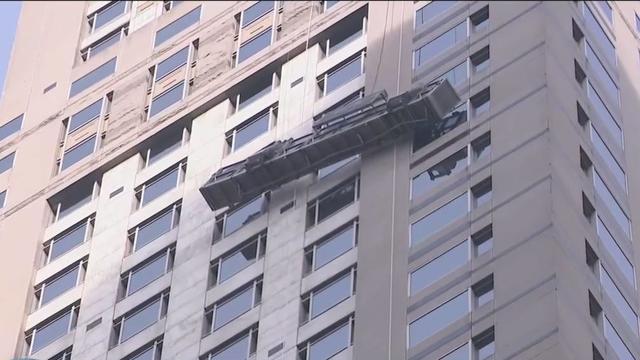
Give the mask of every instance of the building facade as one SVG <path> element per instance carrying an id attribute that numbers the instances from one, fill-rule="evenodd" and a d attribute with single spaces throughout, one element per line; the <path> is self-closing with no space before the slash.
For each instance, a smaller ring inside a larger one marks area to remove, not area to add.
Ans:
<path id="1" fill-rule="evenodd" d="M 640 5 L 636 2 L 507 2 L 195 1 L 95 1 L 87 2 L 24 2 L 0 109 L 0 358 L 31 358 L 45 360 L 223 359 L 334 360 L 640 359 L 639 312 L 634 234 L 640 233 L 640 164 L 633 160 L 640 148 L 630 135 L 640 132 L 640 58 Z M 387 146 L 351 157 L 274 188 L 252 200 L 213 211 L 199 190 L 215 171 L 245 159 L 275 141 L 304 136 L 325 113 L 382 89 L 391 97 L 437 79 L 448 79 L 462 100 L 455 113 L 464 116 L 436 138 L 418 130 Z"/>

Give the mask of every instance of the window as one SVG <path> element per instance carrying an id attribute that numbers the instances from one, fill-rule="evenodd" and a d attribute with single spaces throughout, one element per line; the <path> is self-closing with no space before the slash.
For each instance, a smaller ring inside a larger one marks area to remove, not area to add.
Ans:
<path id="1" fill-rule="evenodd" d="M 474 115 L 479 115 L 488 111 L 490 104 L 490 88 L 488 87 L 474 95 L 469 99 Z"/>
<path id="2" fill-rule="evenodd" d="M 452 323 L 468 314 L 470 310 L 469 297 L 468 291 L 465 291 L 454 298 L 437 307 L 437 308 L 413 321 L 408 325 L 409 331 L 408 348 L 412 348 L 443 329 Z"/>
<path id="3" fill-rule="evenodd" d="M 327 115 L 339 110 L 343 107 L 345 107 L 354 102 L 364 97 L 364 89 L 362 88 L 355 92 L 345 97 L 329 107 L 314 117 L 314 121 L 317 121 Z"/>
<path id="4" fill-rule="evenodd" d="M 586 26 L 589 30 L 595 39 L 599 46 L 603 51 L 603 53 L 610 63 L 610 64 L 616 65 L 616 60 L 615 47 L 613 43 L 609 38 L 602 27 L 597 20 L 589 6 L 588 7 L 585 2 L 585 6 L 583 6 L 583 10 L 585 18 L 585 22 Z"/>
<path id="5" fill-rule="evenodd" d="M 471 147 L 473 151 L 474 159 L 477 160 L 482 158 L 490 154 L 491 150 L 491 137 L 490 132 L 488 132 L 475 139 L 471 143 Z"/>
<path id="6" fill-rule="evenodd" d="M 226 134 L 226 140 L 230 153 L 249 143 L 269 131 L 272 121 L 275 122 L 276 113 L 275 109 L 270 108 L 253 117 Z"/>
<path id="7" fill-rule="evenodd" d="M 53 221 L 55 222 L 71 213 L 77 209 L 92 201 L 99 191 L 99 183 L 92 178 L 85 178 L 68 187 L 55 195 L 48 200 L 51 209 L 53 214 Z"/>
<path id="8" fill-rule="evenodd" d="M 148 181 L 136 189 L 136 198 L 138 202 L 138 208 L 141 208 L 159 197 L 175 188 L 184 181 L 187 164 L 186 160 L 182 160 L 182 161 L 161 173 Z"/>
<path id="9" fill-rule="evenodd" d="M 635 21 L 636 31 L 639 32 L 640 32 L 640 18 L 637 13 L 636 15 L 635 13 Z"/>
<path id="10" fill-rule="evenodd" d="M 184 2 L 185 1 L 179 0 L 164 0 L 164 11 L 166 12 L 172 10 L 176 6 Z"/>
<path id="11" fill-rule="evenodd" d="M 593 71 L 594 77 L 598 79 L 599 82 L 603 87 L 608 95 L 613 99 L 615 104 L 618 105 L 619 99 L 619 90 L 615 82 L 598 57 L 591 46 L 587 41 L 586 43 L 585 50 L 586 54 L 586 58 L 591 67 Z"/>
<path id="12" fill-rule="evenodd" d="M 614 304 L 616 308 L 634 333 L 638 335 L 638 318 L 632 307 L 627 301 L 604 267 L 601 264 L 600 269 L 600 281 L 604 291 Z"/>
<path id="13" fill-rule="evenodd" d="M 429 60 L 452 47 L 466 39 L 468 35 L 467 32 L 467 26 L 466 21 L 460 23 L 453 28 L 444 33 L 430 42 L 415 50 L 414 53 L 414 69 L 416 69 L 428 62 Z"/>
<path id="14" fill-rule="evenodd" d="M 438 78 L 438 80 L 443 79 L 448 80 L 450 84 L 454 87 L 462 83 L 468 79 L 468 69 L 466 61 L 456 66 Z"/>
<path id="15" fill-rule="evenodd" d="M 610 212 L 613 215 L 614 219 L 630 240 L 631 238 L 631 226 L 630 221 L 600 176 L 596 170 L 593 174 L 595 190 L 599 197 Z"/>
<path id="16" fill-rule="evenodd" d="M 187 64 L 189 57 L 189 47 L 185 47 L 156 65 L 154 81 L 159 81 L 169 74 Z"/>
<path id="17" fill-rule="evenodd" d="M 145 166 L 149 166 L 179 148 L 189 140 L 189 127 L 178 126 L 176 127 L 171 127 L 164 132 L 157 136 L 152 138 L 152 143 L 142 154 L 145 161 Z"/>
<path id="18" fill-rule="evenodd" d="M 266 230 L 253 236 L 248 240 L 212 262 L 210 266 L 209 283 L 209 288 L 218 285 L 229 279 L 264 256 L 266 248 L 267 235 Z"/>
<path id="19" fill-rule="evenodd" d="M 471 192 L 473 196 L 473 204 L 475 208 L 481 207 L 485 204 L 490 203 L 492 198 L 492 180 L 490 176 L 489 178 L 485 179 L 471 188 Z"/>
<path id="20" fill-rule="evenodd" d="M 237 336 L 201 357 L 200 360 L 233 360 L 248 359 L 256 353 L 258 334 L 258 327 L 255 325 Z"/>
<path id="21" fill-rule="evenodd" d="M 74 288 L 83 281 L 84 275 L 86 270 L 87 264 L 86 260 L 82 260 L 56 274 L 35 287 L 36 308 L 40 308 L 66 292 Z"/>
<path id="22" fill-rule="evenodd" d="M 323 0 L 324 10 L 325 11 L 327 11 L 328 10 L 335 5 L 336 5 L 340 2 L 337 0 L 325 0 L 324 2 Z"/>
<path id="23" fill-rule="evenodd" d="M 156 32 L 154 43 L 154 48 L 159 46 L 174 36 L 190 27 L 190 26 L 199 22 L 201 14 L 201 5 L 186 14 L 162 28 Z"/>
<path id="24" fill-rule="evenodd" d="M 474 303 L 475 307 L 479 307 L 494 301 L 494 283 L 493 274 L 492 274 L 475 283 L 472 287 L 472 291 L 474 296 Z"/>
<path id="25" fill-rule="evenodd" d="M 468 202 L 468 194 L 466 192 L 427 215 L 412 224 L 410 230 L 410 245 L 414 246 L 422 242 L 449 224 L 458 219 L 467 213 L 469 209 Z"/>
<path id="26" fill-rule="evenodd" d="M 350 318 L 345 319 L 323 331 L 306 343 L 302 345 L 299 354 L 299 359 L 304 360 L 328 360 L 351 346 L 353 339 L 353 331 L 354 323 L 353 316 L 348 317 Z"/>
<path id="27" fill-rule="evenodd" d="M 487 5 L 470 16 L 469 18 L 474 31 L 480 31 L 487 28 L 489 24 L 489 5 Z"/>
<path id="28" fill-rule="evenodd" d="M 325 193 L 321 195 L 307 205 L 307 228 L 314 226 L 335 213 L 353 203 L 358 199 L 359 177 L 355 177 L 337 186 Z"/>
<path id="29" fill-rule="evenodd" d="M 447 275 L 465 265 L 469 260 L 469 244 L 467 240 L 448 250 L 443 254 L 437 257 L 409 274 L 409 295 L 413 296 Z"/>
<path id="30" fill-rule="evenodd" d="M 60 172 L 71 166 L 77 163 L 95 152 L 97 140 L 96 135 L 94 135 L 83 141 L 77 145 L 65 151 L 63 155 L 60 167 Z"/>
<path id="31" fill-rule="evenodd" d="M 20 131 L 22 126 L 23 118 L 23 114 L 19 115 L 19 116 L 0 126 L 0 141 L 1 141 Z"/>
<path id="32" fill-rule="evenodd" d="M 476 73 L 480 72 L 484 70 L 489 67 L 490 53 L 490 48 L 491 47 L 487 46 L 482 49 L 478 51 L 470 56 L 470 61 L 472 65 L 474 70 Z"/>
<path id="33" fill-rule="evenodd" d="M 135 351 L 130 355 L 124 358 L 123 360 L 160 360 L 162 352 L 162 343 L 163 345 L 162 339 L 157 339 L 139 349 Z"/>
<path id="34" fill-rule="evenodd" d="M 627 189 L 627 185 L 626 176 L 624 171 L 609 149 L 608 147 L 596 129 L 592 125 L 591 130 L 591 139 L 593 144 L 596 151 L 602 158 L 606 164 L 608 168 L 614 176 L 613 176 L 620 186 L 626 193 Z"/>
<path id="35" fill-rule="evenodd" d="M 132 337 L 155 323 L 164 317 L 168 306 L 169 296 L 169 292 L 165 291 L 149 300 L 125 314 L 114 322 L 112 345 L 114 346 L 123 343 Z"/>
<path id="36" fill-rule="evenodd" d="M 492 359 L 495 353 L 495 329 L 496 328 L 492 327 L 475 336 L 472 340 L 475 354 L 475 359 L 479 360 L 483 360 Z"/>
<path id="37" fill-rule="evenodd" d="M 216 222 L 218 229 L 222 234 L 224 236 L 228 236 L 248 223 L 266 212 L 268 205 L 268 195 L 263 194 L 224 213 Z"/>
<path id="38" fill-rule="evenodd" d="M 596 226 L 598 236 L 604 247 L 612 257 L 622 273 L 632 286 L 634 288 L 636 287 L 635 276 L 635 271 L 631 262 L 624 253 L 598 215 Z"/>
<path id="39" fill-rule="evenodd" d="M 121 299 L 127 297 L 146 286 L 170 271 L 172 269 L 175 253 L 175 246 L 171 246 L 163 250 L 121 276 L 121 282 L 119 298 Z"/>
<path id="40" fill-rule="evenodd" d="M 492 250 L 493 246 L 493 241 L 492 224 L 486 226 L 480 230 L 475 233 L 471 235 L 471 239 L 474 245 L 475 251 L 475 256 L 479 256 L 487 252 Z"/>
<path id="41" fill-rule="evenodd" d="M 68 134 L 72 133 L 79 129 L 88 123 L 99 118 L 102 112 L 103 104 L 103 99 L 101 99 L 88 106 L 74 114 L 69 118 L 67 129 Z"/>
<path id="42" fill-rule="evenodd" d="M 247 83 L 245 88 L 241 89 L 230 101 L 233 103 L 235 112 L 239 111 L 258 100 L 270 93 L 277 85 L 278 75 L 277 73 L 267 71 L 267 72 L 248 79 L 252 83 Z"/>
<path id="43" fill-rule="evenodd" d="M 5 205 L 6 199 L 6 195 L 7 191 L 5 189 L 4 191 L 0 191 L 0 209 L 2 209 Z"/>
<path id="44" fill-rule="evenodd" d="M 180 218 L 180 202 L 175 204 L 155 215 L 129 231 L 129 238 L 131 253 L 140 250 L 141 248 L 157 239 L 177 226 Z"/>
<path id="45" fill-rule="evenodd" d="M 29 348 L 29 355 L 36 353 L 45 347 L 73 330 L 76 324 L 79 307 L 76 303 L 67 308 L 36 326 L 26 334 L 26 341 Z"/>
<path id="46" fill-rule="evenodd" d="M 303 296 L 302 302 L 303 312 L 303 322 L 310 321 L 351 297 L 355 293 L 356 271 L 353 267 L 349 271 L 331 279 L 326 283 L 311 291 L 307 294 Z"/>
<path id="47" fill-rule="evenodd" d="M 260 278 L 251 282 L 246 286 L 234 292 L 216 303 L 209 309 L 205 311 L 204 335 L 207 335 L 219 329 L 252 309 L 260 304 L 262 291 L 262 279 Z"/>
<path id="48" fill-rule="evenodd" d="M 610 23 L 613 22 L 613 10 L 611 6 L 608 1 L 593 1 L 592 3 L 596 4 L 601 10 L 605 17 Z"/>
<path id="49" fill-rule="evenodd" d="M 341 168 L 354 161 L 360 158 L 359 153 L 348 158 L 344 159 L 332 164 L 319 169 L 317 173 L 318 180 L 325 177 Z"/>
<path id="50" fill-rule="evenodd" d="M 2 158 L 0 158 L 0 174 L 4 173 L 12 168 L 14 162 L 15 152 L 14 152 Z"/>
<path id="51" fill-rule="evenodd" d="M 366 16 L 351 16 L 331 27 L 331 31 L 325 40 L 320 44 L 325 56 L 330 56 L 340 49 L 351 43 L 355 40 L 361 38 L 365 31 Z"/>
<path id="52" fill-rule="evenodd" d="M 72 352 L 72 347 L 70 347 L 59 353 L 55 355 L 51 358 L 48 360 L 71 360 Z"/>
<path id="53" fill-rule="evenodd" d="M 604 103 L 599 95 L 592 86 L 591 83 L 588 83 L 587 90 L 587 94 L 590 101 L 592 107 L 595 112 L 603 125 L 616 141 L 617 145 L 623 148 L 624 144 L 622 129 L 621 128 Z"/>
<path id="54" fill-rule="evenodd" d="M 448 179 L 452 176 L 457 174 L 466 168 L 468 160 L 467 152 L 467 148 L 465 147 L 418 175 L 413 178 L 411 184 L 411 199 L 415 199 L 420 196 L 432 190 L 437 185 Z"/>
<path id="55" fill-rule="evenodd" d="M 149 110 L 149 117 L 152 117 L 173 105 L 181 101 L 185 94 L 185 88 L 184 86 L 185 82 L 181 80 L 181 82 L 172 87 L 159 95 L 153 98 Z"/>
<path id="56" fill-rule="evenodd" d="M 364 53 L 360 53 L 356 57 L 349 59 L 323 75 L 318 79 L 318 83 L 322 96 L 325 96 L 330 93 L 341 87 L 362 74 L 364 74 Z"/>
<path id="57" fill-rule="evenodd" d="M 119 17 L 128 11 L 128 1 L 112 1 L 105 7 L 92 14 L 88 18 L 89 24 L 91 28 L 91 32 L 95 32 L 95 31 Z"/>
<path id="58" fill-rule="evenodd" d="M 439 360 L 469 360 L 469 356 L 470 352 L 468 346 L 468 344 L 464 344 L 451 352 L 440 358 Z"/>
<path id="59" fill-rule="evenodd" d="M 613 326 L 607 317 L 605 317 L 604 326 L 604 331 L 605 337 L 607 341 L 617 356 L 618 359 L 623 360 L 635 360 L 629 349 L 620 337 L 617 330 Z"/>
<path id="60" fill-rule="evenodd" d="M 434 19 L 447 10 L 455 5 L 456 5 L 456 1 L 432 1 L 416 11 L 415 27 L 417 28 L 425 24 L 431 20 Z"/>
<path id="61" fill-rule="evenodd" d="M 114 57 L 85 75 L 74 81 L 71 83 L 69 98 L 74 96 L 115 73 L 116 65 L 116 59 L 118 58 Z"/>
<path id="62" fill-rule="evenodd" d="M 314 244 L 305 250 L 305 273 L 309 273 L 317 270 L 340 256 L 355 247 L 357 243 L 357 230 L 358 224 L 356 220 L 340 228 Z"/>
<path id="63" fill-rule="evenodd" d="M 272 29 L 271 27 L 266 30 L 241 44 L 237 52 L 237 64 L 241 63 L 255 54 L 271 45 L 272 41 Z"/>
<path id="64" fill-rule="evenodd" d="M 93 215 L 75 224 L 69 229 L 56 236 L 44 244 L 45 265 L 65 254 L 69 251 L 84 243 L 88 239 L 90 238 L 93 230 L 94 219 Z"/>
<path id="65" fill-rule="evenodd" d="M 243 28 L 250 24 L 259 19 L 273 10 L 275 2 L 273 1 L 256 1 L 253 5 L 246 9 L 242 13 L 242 20 L 241 22 Z"/>
<path id="66" fill-rule="evenodd" d="M 85 61 L 89 60 L 92 57 L 109 48 L 119 42 L 123 37 L 127 35 L 128 31 L 128 27 L 124 26 L 97 41 L 81 51 L 81 58 Z"/>

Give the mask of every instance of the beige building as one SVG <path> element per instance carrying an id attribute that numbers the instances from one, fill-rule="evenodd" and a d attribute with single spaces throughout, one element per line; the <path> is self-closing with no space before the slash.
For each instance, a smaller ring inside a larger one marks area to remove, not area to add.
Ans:
<path id="1" fill-rule="evenodd" d="M 640 359 L 639 297 L 635 267 L 640 249 L 633 238 L 640 233 L 640 145 L 632 135 L 640 133 L 640 23 L 638 2 L 508 2 L 194 1 L 24 2 L 0 108 L 0 359 L 81 360 L 187 359 L 194 360 L 332 360 Z M 306 136 L 332 110 L 384 89 L 390 98 L 441 77 L 449 80 L 462 100 L 439 133 L 420 126 L 392 142 L 284 182 L 270 184 L 263 194 L 220 209 L 199 191 L 212 176 L 277 141 Z"/>

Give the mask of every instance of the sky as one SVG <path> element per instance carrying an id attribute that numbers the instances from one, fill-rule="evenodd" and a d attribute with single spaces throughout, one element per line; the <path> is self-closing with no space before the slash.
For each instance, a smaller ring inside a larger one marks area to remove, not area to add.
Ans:
<path id="1" fill-rule="evenodd" d="M 21 5 L 21 1 L 0 1 L 0 98 L 2 95 L 2 90 L 4 87 L 4 81 L 7 68 L 11 53 L 17 23 Z"/>

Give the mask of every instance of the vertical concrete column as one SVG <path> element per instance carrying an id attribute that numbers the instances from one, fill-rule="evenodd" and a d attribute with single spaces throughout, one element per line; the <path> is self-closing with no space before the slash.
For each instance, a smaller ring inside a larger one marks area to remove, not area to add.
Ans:
<path id="1" fill-rule="evenodd" d="M 204 305 L 214 223 L 214 216 L 198 189 L 204 184 L 215 170 L 222 156 L 224 145 L 224 120 L 227 103 L 225 101 L 193 121 L 192 128 L 192 136 L 190 140 L 188 162 L 184 185 L 184 197 L 182 201 L 182 207 L 172 279 L 180 281 L 172 281 L 163 348 L 163 359 L 197 359 L 202 330 L 202 321 L 204 317 Z"/>
<path id="2" fill-rule="evenodd" d="M 84 286 L 80 312 L 77 324 L 73 350 L 74 358 L 83 360 L 103 358 L 108 350 L 110 336 L 113 323 L 113 317 L 122 260 L 126 250 L 128 223 L 128 219 L 133 205 L 135 176 L 140 166 L 141 158 L 137 155 L 124 161 L 103 175 L 97 209 L 93 236 Z M 87 331 L 86 325 L 100 319 L 100 324 Z M 122 187 L 123 191 L 113 197 L 109 194 Z"/>

